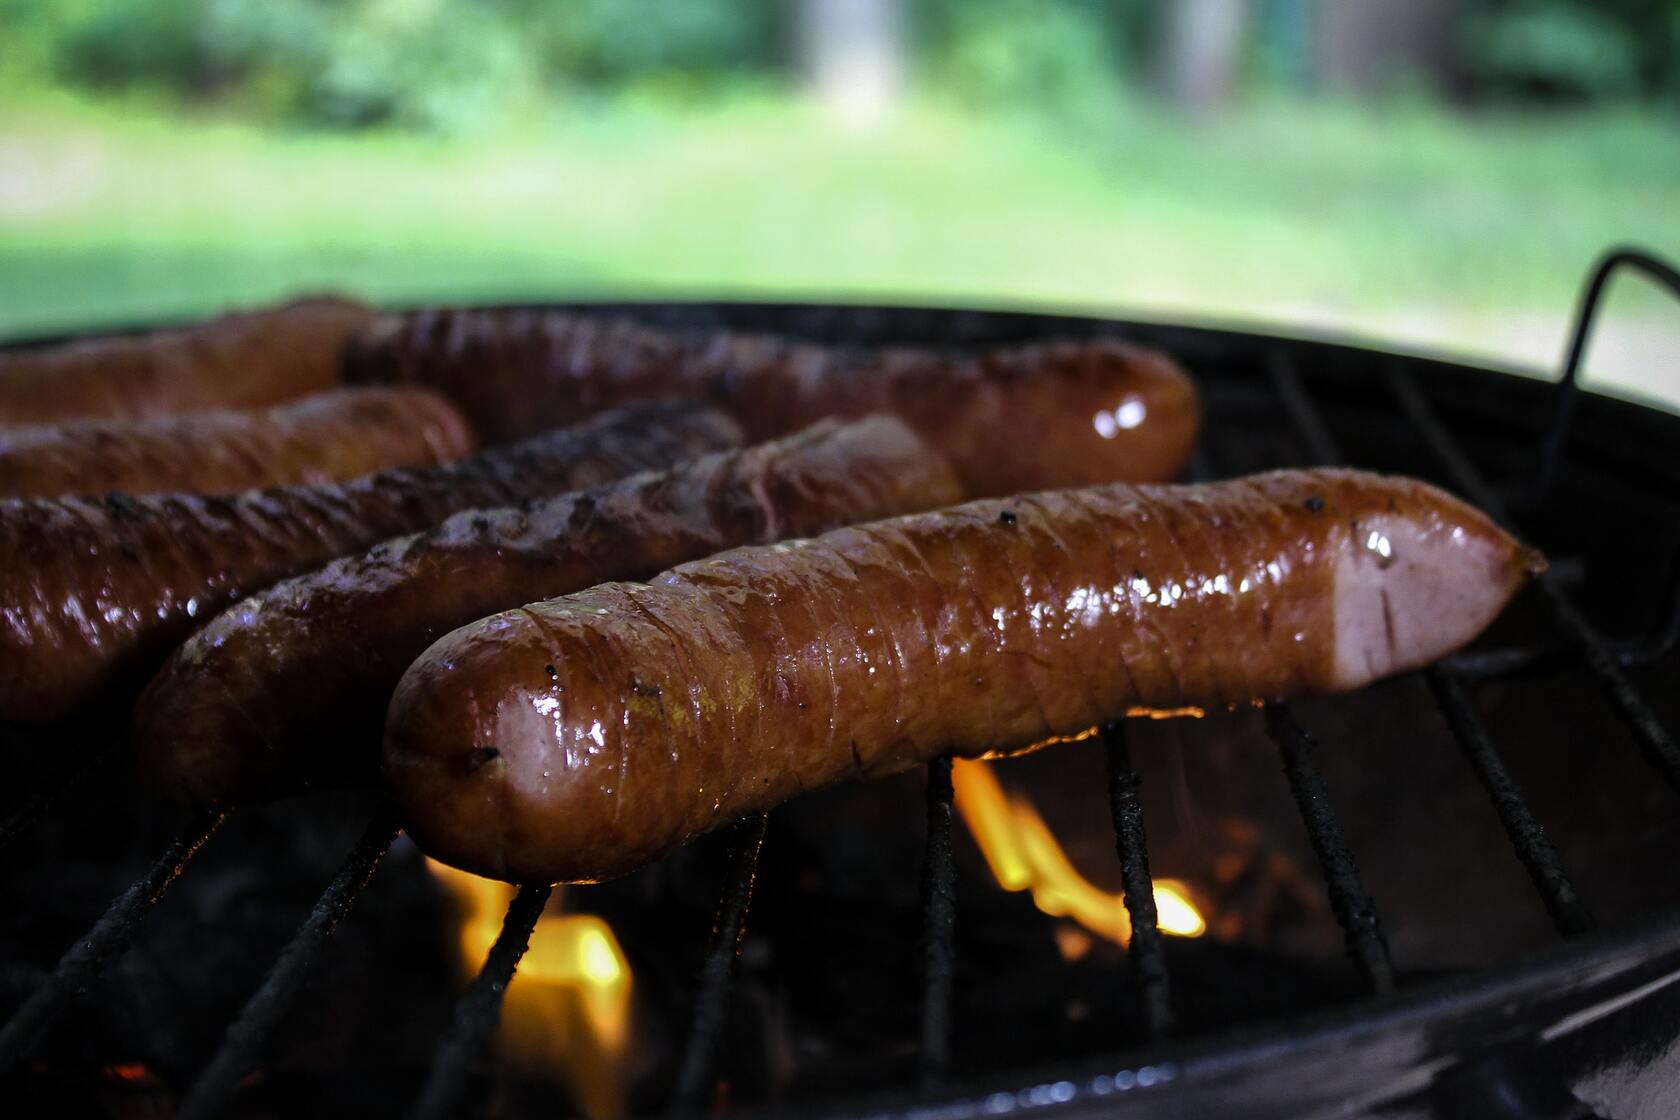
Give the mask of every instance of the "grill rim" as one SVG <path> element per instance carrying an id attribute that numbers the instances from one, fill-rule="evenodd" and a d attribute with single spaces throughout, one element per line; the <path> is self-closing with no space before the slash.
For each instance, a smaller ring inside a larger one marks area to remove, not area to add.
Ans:
<path id="1" fill-rule="evenodd" d="M 1680 985 L 1680 905 L 1609 932 L 1600 931 L 1548 945 L 1510 963 L 1437 980 L 1417 981 L 1395 992 L 1368 994 L 1352 1002 L 1196 1035 L 1169 1043 L 1151 1043 L 1118 1051 L 1121 1062 L 1081 1059 L 947 1081 L 931 1092 L 921 1088 L 860 1095 L 857 1100 L 801 1102 L 800 1114 L 832 1120 L 952 1120 L 1025 1111 L 1059 1120 L 1085 1115 L 1094 1105 L 1122 1117 L 1117 1107 L 1157 1108 L 1166 1095 L 1183 1092 L 1192 1082 L 1231 1078 L 1231 1092 L 1257 1109 L 1242 1116 L 1271 1116 L 1248 1099 L 1256 1084 L 1287 1081 L 1298 1085 L 1299 1071 L 1279 1064 L 1341 1046 L 1338 1061 L 1345 1063 L 1348 1043 L 1409 1030 L 1441 1032 L 1445 1027 L 1484 1035 L 1496 1024 L 1529 1017 L 1534 1001 L 1563 1003 L 1586 987 L 1602 998 L 1569 1008 L 1555 1022 L 1598 1011 L 1605 1017 L 1637 1005 L 1624 1001 L 1654 984 Z M 1485 1055 L 1455 1038 L 1441 1048 L 1466 1060 L 1444 1066 L 1421 1054 L 1390 1069 L 1391 1082 L 1370 1092 L 1366 1106 L 1391 1105 L 1409 1092 L 1430 1087 L 1419 1075 L 1439 1076 Z M 1063 1082 L 1074 1082 L 1074 1095 L 1066 1101 L 1016 1102 L 1001 1112 L 987 1109 L 987 1101 L 1000 1091 L 1016 1096 Z M 1098 1094 L 1090 1084 L 1098 1078 L 1147 1068 L 1167 1074 L 1152 1085 Z M 742 1120 L 769 1120 L 789 1113 L 770 1107 L 729 1112 Z M 1283 1115 L 1315 1115 L 1296 1100 Z M 1334 1093 L 1316 1105 L 1346 1100 Z M 1610 976 L 1623 982 L 1608 989 Z"/>
<path id="2" fill-rule="evenodd" d="M 476 304 L 471 306 L 571 310 L 587 314 L 627 314 L 657 322 L 684 318 L 682 325 L 721 326 L 822 338 L 822 333 L 787 327 L 797 317 L 930 319 L 958 326 L 985 324 L 1002 330 L 1005 337 L 937 342 L 940 331 L 911 331 L 903 336 L 852 340 L 864 344 L 887 342 L 958 345 L 1047 335 L 1116 335 L 1165 349 L 1193 369 L 1213 353 L 1316 355 L 1315 376 L 1345 376 L 1325 368 L 1353 363 L 1375 364 L 1370 381 L 1379 383 L 1381 366 L 1402 364 L 1431 390 L 1451 382 L 1479 385 L 1484 396 L 1528 395 L 1532 404 L 1554 403 L 1559 383 L 1542 381 L 1516 368 L 1412 351 L 1380 349 L 1348 336 L 1310 331 L 1285 333 L 1196 324 L 975 305 L 882 304 L 871 302 L 776 302 L 668 299 L 625 301 L 592 299 L 535 303 Z M 1417 983 L 1396 994 L 1372 996 L 1332 1008 L 1211 1031 L 1170 1045 L 1152 1044 L 1117 1051 L 1131 1071 L 1172 1069 L 1160 1086 L 1219 1076 L 1239 1067 L 1363 1035 L 1469 1018 L 1503 1001 L 1529 1001 L 1569 977 L 1644 974 L 1665 962 L 1675 964 L 1664 983 L 1680 978 L 1680 910 L 1680 905 L 1645 921 L 1575 938 L 1513 962 L 1441 980 Z M 1110 1110 L 1122 1099 L 1091 1088 L 1114 1064 L 1067 1060 L 1048 1073 L 1018 1066 L 1007 1075 L 1010 1088 L 1036 1077 L 1053 1086 L 1080 1077 L 1069 1099 L 1022 1100 L 1017 1106 L 1045 1115 L 1078 1115 L 1094 1104 Z M 986 1102 L 984 1080 L 963 1078 L 940 1083 L 935 1089 L 890 1090 L 876 1099 L 894 1103 L 867 1115 L 913 1117 L 979 1115 L 962 1107 L 963 1100 Z M 1644 403 L 1583 387 L 1570 388 L 1575 401 L 1602 412 L 1597 424 L 1673 425 L 1680 421 L 1680 409 L 1663 402 Z M 832 1103 L 819 1099 L 801 1104 L 816 1115 L 857 1116 L 858 1099 Z M 81 337 L 77 334 L 0 342 L 0 351 Z M 1602 1003 L 1616 1004 L 1642 989 L 1636 984 L 1621 987 Z M 1156 1100 L 1161 1094 L 1141 1085 L 1126 1100 Z M 1680 488 L 1679 464 L 1660 479 Z M 1579 442 L 1579 421 L 1567 433 Z M 51 812 L 50 803 L 31 812 Z M 773 1112 L 743 1111 L 745 1117 Z"/>

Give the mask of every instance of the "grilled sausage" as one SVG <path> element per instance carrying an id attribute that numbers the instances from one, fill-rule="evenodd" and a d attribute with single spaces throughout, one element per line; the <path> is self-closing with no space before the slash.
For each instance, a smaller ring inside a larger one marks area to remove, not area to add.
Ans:
<path id="1" fill-rule="evenodd" d="M 539 311 L 443 310 L 388 317 L 364 333 L 351 348 L 347 377 L 434 386 L 456 401 L 486 440 L 514 437 L 537 425 L 570 422 L 597 409 L 649 397 L 675 395 L 705 398 L 736 415 L 752 440 L 774 438 L 824 417 L 886 412 L 899 416 L 948 457 L 970 496 L 1004 495 L 1027 490 L 1126 481 L 1161 481 L 1175 476 L 1189 456 L 1197 425 L 1195 393 L 1185 375 L 1162 354 L 1112 340 L 1062 341 L 967 352 L 953 350 L 832 348 L 767 336 L 665 332 L 624 320 Z"/>
<path id="2" fill-rule="evenodd" d="M 231 314 L 199 324 L 130 335 L 107 335 L 56 345 L 0 351 L 0 425 L 45 424 L 80 418 L 135 419 L 217 409 L 262 407 L 329 388 L 339 381 L 346 341 L 374 317 L 365 306 L 336 298 L 299 300 L 276 308 Z"/>
<path id="3" fill-rule="evenodd" d="M 841 778 L 892 774 L 948 751 L 964 757 L 1024 750 L 1137 709 L 1175 709 L 1355 688 L 1381 676 L 1423 665 L 1474 637 L 1542 562 L 1478 512 L 1423 483 L 1344 470 L 1310 470 L 1185 488 L 1117 486 L 1023 496 L 836 531 L 811 541 L 736 550 L 667 571 L 648 585 L 612 584 L 493 616 L 441 638 L 402 677 L 388 716 L 385 765 L 411 834 L 430 854 L 467 870 L 517 881 L 590 880 L 620 875 L 727 821 Z"/>
<path id="4" fill-rule="evenodd" d="M 342 481 L 384 469 L 433 465 L 458 459 L 474 450 L 473 436 L 459 412 L 441 396 L 428 390 L 372 388 L 331 391 L 259 412 L 220 411 L 145 420 L 86 420 L 58 425 L 0 429 L 0 497 L 55 497 L 119 491 L 130 495 L 172 491 L 230 493 L 257 487 Z"/>
<path id="5" fill-rule="evenodd" d="M 692 404 L 664 404 L 627 409 L 511 447 L 490 450 L 452 464 L 382 472 L 343 484 L 275 488 L 226 497 L 181 496 L 0 500 L 0 719 L 48 722 L 94 705 L 115 715 L 188 633 L 224 606 L 269 584 L 404 532 L 430 527 L 462 509 L 505 504 L 602 483 L 644 469 L 658 468 L 739 443 L 739 428 L 725 416 Z"/>
<path id="6" fill-rule="evenodd" d="M 817 533 L 853 522 L 945 506 L 960 499 L 950 468 L 898 420 L 882 417 L 849 424 L 828 421 L 782 441 L 708 456 L 663 472 L 652 472 L 514 509 L 463 512 L 432 531 L 386 542 L 369 552 L 276 585 L 231 607 L 185 643 L 147 690 L 136 709 L 136 739 L 147 767 L 165 787 L 195 803 L 226 805 L 376 778 L 382 729 L 391 693 L 406 667 L 440 635 L 491 613 L 613 579 L 642 579 L 678 563 L 731 547 Z"/>

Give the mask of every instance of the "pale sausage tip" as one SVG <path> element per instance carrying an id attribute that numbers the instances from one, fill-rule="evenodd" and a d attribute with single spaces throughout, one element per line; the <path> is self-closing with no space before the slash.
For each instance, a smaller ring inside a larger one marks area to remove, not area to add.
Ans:
<path id="1" fill-rule="evenodd" d="M 1383 677 L 1423 667 L 1468 643 L 1481 633 L 1528 581 L 1546 569 L 1541 553 L 1518 542 L 1479 511 L 1435 489 L 1416 483 L 1401 508 L 1366 513 L 1352 521 L 1335 566 L 1333 688 L 1356 688 Z"/>

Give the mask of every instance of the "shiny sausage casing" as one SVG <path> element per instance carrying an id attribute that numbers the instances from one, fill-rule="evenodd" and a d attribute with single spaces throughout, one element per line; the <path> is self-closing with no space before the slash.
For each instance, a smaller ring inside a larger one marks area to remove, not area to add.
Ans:
<path id="1" fill-rule="evenodd" d="M 383 318 L 352 345 L 347 377 L 436 387 L 457 402 L 485 439 L 516 437 L 536 425 L 568 422 L 600 408 L 658 396 L 697 396 L 735 414 L 755 441 L 782 435 L 827 416 L 898 415 L 948 458 L 971 497 L 1121 481 L 1161 481 L 1175 476 L 1189 456 L 1199 419 L 1193 387 L 1179 368 L 1159 353 L 1110 339 L 1068 340 L 980 349 L 838 348 L 758 334 L 669 332 L 617 318 L 524 310 L 433 310 Z"/>
<path id="2" fill-rule="evenodd" d="M 193 802 L 225 805 L 375 778 L 387 702 L 404 669 L 441 634 L 492 613 L 614 579 L 642 579 L 676 564 L 732 547 L 818 533 L 846 524 L 943 506 L 960 500 L 955 479 L 942 459 L 898 420 L 879 417 L 853 423 L 828 421 L 781 441 L 710 455 L 686 464 L 512 509 L 464 511 L 431 531 L 385 542 L 369 552 L 278 584 L 227 609 L 178 649 L 137 705 L 135 738 L 147 768 L 164 787 Z"/>
<path id="3" fill-rule="evenodd" d="M 373 319 L 373 312 L 358 303 L 334 298 L 298 300 L 278 307 L 231 314 L 200 323 L 133 334 L 96 336 L 65 343 L 0 351 L 0 425 L 43 424 L 87 417 L 133 419 L 221 409 L 262 407 L 329 388 L 340 381 L 346 342 Z"/>
<path id="4" fill-rule="evenodd" d="M 584 424 L 445 465 L 380 472 L 348 483 L 274 488 L 218 497 L 177 494 L 130 498 L 0 499 L 0 719 L 47 722 L 93 706 L 109 708 L 126 703 L 184 637 L 223 606 L 264 586 L 404 532 L 430 527 L 462 509 L 505 504 L 596 484 L 739 444 L 740 430 L 728 417 L 693 404 L 657 404 L 608 413 Z"/>
<path id="5" fill-rule="evenodd" d="M 832 532 L 812 541 L 737 550 L 676 568 L 645 585 L 613 584 L 490 617 L 440 639 L 403 676 L 387 718 L 386 767 L 410 832 L 427 852 L 467 870 L 517 881 L 588 880 L 620 875 L 706 831 L 827 782 L 896 773 L 947 751 L 963 757 L 1026 749 L 1138 709 L 1175 709 L 1346 689 L 1426 663 L 1474 637 L 1541 563 L 1480 513 L 1423 483 L 1344 470 L 1312 470 L 1182 488 L 1117 486 L 1019 496 Z"/>
<path id="6" fill-rule="evenodd" d="M 474 450 L 475 439 L 458 411 L 441 395 L 422 389 L 370 388 L 329 391 L 262 411 L 223 411 L 139 420 L 89 420 L 0 430 L 0 497 L 53 497 L 102 494 L 113 490 L 132 495 L 160 492 L 230 493 L 258 487 L 343 481 L 384 469 L 433 465 L 458 459 Z"/>

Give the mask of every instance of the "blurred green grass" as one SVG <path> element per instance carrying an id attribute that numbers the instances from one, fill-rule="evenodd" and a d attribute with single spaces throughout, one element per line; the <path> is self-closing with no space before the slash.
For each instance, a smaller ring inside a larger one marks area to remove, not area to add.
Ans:
<path id="1" fill-rule="evenodd" d="M 1451 349 L 1550 361 L 1583 271 L 1606 245 L 1629 240 L 1680 253 L 1680 132 L 1671 120 L 1632 110 L 1572 116 L 1454 116 L 1423 102 L 1374 107 L 1319 101 L 1260 100 L 1219 118 L 1194 123 L 1138 102 L 1096 121 L 978 118 L 920 101 L 872 131 L 844 126 L 795 101 L 745 98 L 682 112 L 607 102 L 513 134 L 454 140 L 394 134 L 289 134 L 41 96 L 0 106 L 0 333 L 15 334 L 191 314 L 304 289 L 342 288 L 387 301 L 677 293 L 1006 302 L 1327 326 Z M 1641 339 L 1666 309 L 1649 295 L 1617 302 Z"/>

